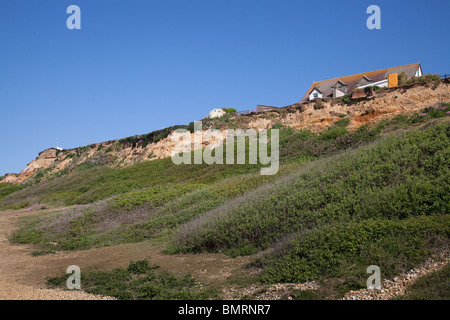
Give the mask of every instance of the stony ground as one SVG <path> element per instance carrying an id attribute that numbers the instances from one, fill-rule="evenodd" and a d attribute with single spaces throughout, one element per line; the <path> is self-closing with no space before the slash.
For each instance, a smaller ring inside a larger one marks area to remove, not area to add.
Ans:
<path id="1" fill-rule="evenodd" d="M 12 218 L 21 214 L 16 212 L 0 212 L 0 300 L 86 300 L 111 299 L 113 298 L 92 295 L 81 291 L 66 291 L 58 289 L 46 289 L 44 284 L 43 286 L 36 285 L 32 270 L 36 261 L 33 261 L 33 257 L 28 254 L 28 250 L 23 246 L 19 246 L 11 245 L 8 240 L 11 233 L 14 229 Z M 23 274 L 30 274 L 29 281 L 24 281 Z"/>
<path id="2" fill-rule="evenodd" d="M 165 255 L 161 253 L 162 244 L 148 241 L 135 244 L 127 244 L 109 247 L 73 252 L 58 252 L 54 254 L 34 257 L 29 254 L 33 251 L 33 246 L 11 244 L 8 240 L 10 236 L 17 228 L 17 222 L 20 217 L 41 213 L 43 210 L 29 211 L 0 211 L 0 300 L 83 300 L 114 299 L 110 297 L 95 296 L 82 291 L 72 291 L 56 289 L 47 289 L 46 278 L 63 274 L 69 265 L 79 265 L 81 270 L 92 269 L 110 270 L 114 268 L 127 266 L 131 260 L 147 259 L 153 264 L 159 265 L 164 269 L 177 274 L 190 274 L 201 281 L 220 286 L 234 273 L 251 261 L 252 257 L 230 258 L 222 254 Z M 406 293 L 406 288 L 414 282 L 419 277 L 441 269 L 450 261 L 450 252 L 444 252 L 428 261 L 419 267 L 393 279 L 382 280 L 381 289 L 351 291 L 345 295 L 344 300 L 386 300 Z M 235 299 L 278 300 L 284 297 L 290 298 L 289 294 L 295 290 L 316 290 L 320 287 L 316 281 L 304 283 L 283 283 L 272 285 L 251 285 L 244 287 L 229 285 L 223 288 L 223 299 Z"/>
<path id="3" fill-rule="evenodd" d="M 311 282 L 301 283 L 281 283 L 273 285 L 254 285 L 244 288 L 224 288 L 223 292 L 225 300 L 233 300 L 246 299 L 248 298 L 254 300 L 279 300 L 286 296 L 289 300 L 290 299 L 289 295 L 292 291 L 297 290 L 316 290 L 320 287 L 316 282 L 312 281 Z"/>
<path id="4" fill-rule="evenodd" d="M 450 255 L 448 251 L 430 259 L 423 264 L 421 266 L 393 279 L 386 279 L 381 282 L 381 289 L 364 289 L 357 291 L 351 291 L 347 293 L 343 299 L 346 300 L 388 300 L 400 295 L 403 295 L 407 293 L 407 287 L 411 285 L 420 277 L 436 271 L 440 270 L 447 265 L 450 259 Z"/>
<path id="5" fill-rule="evenodd" d="M 151 241 L 71 252 L 57 252 L 53 254 L 38 256 L 29 255 L 36 249 L 29 245 L 23 245 L 11 244 L 8 240 L 10 236 L 18 227 L 17 223 L 20 217 L 34 215 L 53 210 L 34 210 L 0 211 L 0 300 L 28 299 L 35 300 L 51 300 L 56 299 L 60 300 L 87 299 L 112 299 L 88 294 L 82 291 L 73 291 L 48 289 L 46 283 L 47 278 L 64 274 L 68 266 L 73 265 L 79 266 L 81 271 L 91 269 L 111 270 L 115 268 L 126 267 L 133 260 L 147 259 L 151 264 L 159 265 L 163 269 L 178 274 L 190 274 L 195 278 L 206 283 L 219 284 L 227 279 L 233 271 L 240 268 L 249 261 L 250 257 L 230 258 L 224 254 L 180 255 L 165 255 L 161 253 L 162 243 Z"/>
<path id="6" fill-rule="evenodd" d="M 432 272 L 440 270 L 447 265 L 450 259 L 450 251 L 445 251 L 431 258 L 417 268 L 411 270 L 406 273 L 392 279 L 384 279 L 381 283 L 381 289 L 362 289 L 358 291 L 350 291 L 344 296 L 343 300 L 389 300 L 397 296 L 406 294 L 408 286 L 412 285 L 419 277 L 426 275 Z M 314 281 L 303 283 L 282 283 L 271 285 L 252 285 L 244 288 L 234 287 L 223 288 L 224 299 L 244 299 L 249 298 L 257 300 L 276 300 L 285 299 L 292 300 L 291 293 L 297 290 L 319 290 L 320 284 Z"/>

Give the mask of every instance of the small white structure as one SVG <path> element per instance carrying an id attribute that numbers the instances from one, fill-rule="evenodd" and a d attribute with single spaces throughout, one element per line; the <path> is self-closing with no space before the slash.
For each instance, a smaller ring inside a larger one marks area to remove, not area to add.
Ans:
<path id="1" fill-rule="evenodd" d="M 59 145 L 58 141 L 59 143 L 59 139 L 57 136 L 56 141 L 56 150 L 60 151 L 64 150 L 57 145 Z"/>
<path id="2" fill-rule="evenodd" d="M 208 114 L 208 118 L 217 118 L 221 117 L 227 113 L 224 110 L 220 109 L 214 109 Z"/>
<path id="3" fill-rule="evenodd" d="M 309 100 L 320 99 L 324 96 L 323 95 L 317 88 L 314 88 L 311 92 L 309 96 Z"/>

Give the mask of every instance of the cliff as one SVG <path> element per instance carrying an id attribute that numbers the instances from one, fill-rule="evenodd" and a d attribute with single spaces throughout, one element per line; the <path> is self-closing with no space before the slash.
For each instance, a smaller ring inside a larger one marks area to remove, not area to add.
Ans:
<path id="1" fill-rule="evenodd" d="M 373 96 L 350 101 L 346 103 L 339 98 L 301 104 L 297 103 L 280 109 L 237 116 L 227 116 L 220 118 L 203 120 L 203 132 L 209 128 L 217 128 L 221 130 L 239 128 L 244 129 L 253 128 L 258 130 L 271 128 L 277 123 L 299 129 L 305 129 L 317 133 L 323 132 L 336 121 L 344 117 L 350 118 L 350 122 L 347 128 L 352 132 L 361 126 L 375 124 L 382 120 L 401 114 L 406 114 L 419 111 L 429 106 L 442 102 L 450 102 L 450 81 L 442 80 L 438 83 L 417 84 L 407 87 L 378 90 Z M 113 140 L 72 149 L 59 150 L 52 148 L 43 151 L 19 174 L 7 174 L 0 182 L 23 183 L 28 181 L 37 182 L 56 175 L 68 174 L 73 171 L 104 165 L 112 167 L 128 166 L 138 162 L 147 161 L 169 157 L 175 144 L 171 138 L 174 129 L 187 126 L 176 126 L 144 135 L 140 135 L 119 140 Z M 202 148 L 208 144 L 204 143 Z"/>

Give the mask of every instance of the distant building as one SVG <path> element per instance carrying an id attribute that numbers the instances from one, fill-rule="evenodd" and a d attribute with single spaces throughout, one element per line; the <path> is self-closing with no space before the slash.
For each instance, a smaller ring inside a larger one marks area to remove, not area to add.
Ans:
<path id="1" fill-rule="evenodd" d="M 311 101 L 317 99 L 342 97 L 347 94 L 351 94 L 356 89 L 362 89 L 369 86 L 387 87 L 396 85 L 395 77 L 391 77 L 389 76 L 395 74 L 399 75 L 404 72 L 410 77 L 418 77 L 423 75 L 420 63 L 413 64 L 373 71 L 367 72 L 316 82 L 314 82 L 303 97 L 301 102 Z"/>
<path id="2" fill-rule="evenodd" d="M 212 119 L 213 118 L 218 118 L 224 116 L 226 113 L 227 112 L 221 109 L 214 109 L 211 111 L 210 112 L 207 117 Z"/>
<path id="3" fill-rule="evenodd" d="M 269 111 L 278 110 L 279 108 L 273 106 L 257 105 L 256 107 L 256 111 L 259 112 L 264 112 Z"/>

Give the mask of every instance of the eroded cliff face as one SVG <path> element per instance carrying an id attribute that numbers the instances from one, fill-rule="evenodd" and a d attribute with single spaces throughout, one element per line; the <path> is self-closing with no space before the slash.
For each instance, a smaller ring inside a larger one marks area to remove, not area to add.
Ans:
<path id="1" fill-rule="evenodd" d="M 321 106 L 312 102 L 305 104 L 296 104 L 282 109 L 277 112 L 267 112 L 263 114 L 256 114 L 241 120 L 241 124 L 245 127 L 270 129 L 274 123 L 280 123 L 284 125 L 299 129 L 306 129 L 316 133 L 320 133 L 324 131 L 335 122 L 345 116 L 349 118 L 350 122 L 347 128 L 350 131 L 354 131 L 361 126 L 367 124 L 375 124 L 384 119 L 394 117 L 399 114 L 405 114 L 417 112 L 429 106 L 434 105 L 440 102 L 450 102 L 450 82 L 441 82 L 437 87 L 433 84 L 425 85 L 416 85 L 406 89 L 399 88 L 395 88 L 379 91 L 373 96 L 365 99 L 353 101 L 349 104 L 345 104 L 339 99 L 323 101 Z"/>
<path id="2" fill-rule="evenodd" d="M 319 134 L 324 131 L 336 121 L 347 116 L 350 120 L 347 130 L 352 131 L 363 125 L 374 124 L 380 121 L 401 114 L 406 114 L 420 111 L 424 108 L 437 103 L 450 101 L 450 83 L 442 80 L 439 85 L 433 83 L 425 85 L 417 85 L 407 88 L 396 88 L 379 91 L 372 97 L 346 104 L 340 99 L 329 100 L 318 103 L 296 104 L 274 111 L 231 117 L 227 122 L 219 119 L 203 120 L 203 135 L 208 128 L 220 128 L 222 135 L 215 140 L 205 141 L 201 144 L 202 149 L 212 143 L 216 145 L 225 138 L 226 130 L 239 128 L 244 129 L 252 128 L 258 130 L 271 128 L 274 124 L 278 123 L 298 129 L 306 129 Z M 107 141 L 73 149 L 57 150 L 53 148 L 42 151 L 37 158 L 30 162 L 20 174 L 7 174 L 0 182 L 23 183 L 30 179 L 38 181 L 56 173 L 69 173 L 80 168 L 102 165 L 113 167 L 129 166 L 135 163 L 170 157 L 173 149 L 180 137 L 178 133 L 174 132 L 157 142 L 151 142 L 144 145 L 139 136 L 131 142 L 127 139 Z M 192 142 L 195 134 L 190 133 Z"/>
<path id="3" fill-rule="evenodd" d="M 2 178 L 0 182 L 9 183 L 15 183 L 17 181 L 19 174 L 13 173 L 9 173 L 5 174 L 3 178 Z"/>

